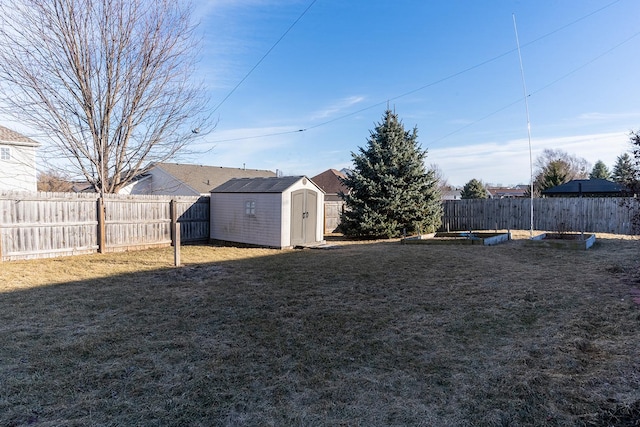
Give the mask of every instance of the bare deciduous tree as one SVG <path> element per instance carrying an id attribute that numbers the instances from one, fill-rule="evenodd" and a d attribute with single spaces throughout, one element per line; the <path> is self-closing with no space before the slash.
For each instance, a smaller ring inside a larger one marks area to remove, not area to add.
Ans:
<path id="1" fill-rule="evenodd" d="M 145 170 L 149 164 L 170 159 L 207 128 L 206 99 L 200 86 L 191 81 L 198 51 L 191 19 L 191 7 L 178 0 L 18 0 L 10 2 L 2 0 L 0 4 L 0 84 L 6 101 L 1 107 L 4 112 L 46 134 L 64 157 L 99 191 L 105 193 L 116 192 Z"/>
<path id="2" fill-rule="evenodd" d="M 450 184 L 443 171 L 438 164 L 431 163 L 428 169 L 433 172 L 435 178 L 440 192 L 442 193 L 455 189 Z"/>
<path id="3" fill-rule="evenodd" d="M 588 161 L 583 158 L 572 155 L 560 149 L 545 149 L 536 159 L 536 167 L 534 183 L 534 190 L 537 196 L 542 191 L 575 179 L 587 179 L 591 166 Z"/>
<path id="4" fill-rule="evenodd" d="M 560 149 L 544 149 L 542 153 L 536 158 L 535 165 L 538 173 L 541 171 L 551 163 L 555 161 L 560 161 L 566 163 L 567 167 L 567 172 L 571 179 L 585 179 L 588 177 L 591 166 L 589 162 L 585 159 L 568 153 Z"/>
<path id="5" fill-rule="evenodd" d="M 37 190 L 47 192 L 69 192 L 73 191 L 73 183 L 69 177 L 57 170 L 51 169 L 43 172 L 39 172 L 37 178 Z"/>

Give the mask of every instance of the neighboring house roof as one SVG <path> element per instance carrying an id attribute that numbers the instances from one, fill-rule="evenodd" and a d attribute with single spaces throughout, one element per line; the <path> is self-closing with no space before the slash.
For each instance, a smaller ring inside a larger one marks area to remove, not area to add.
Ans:
<path id="1" fill-rule="evenodd" d="M 324 198 L 331 201 L 333 197 L 336 200 L 341 200 L 338 194 L 341 192 L 345 194 L 349 193 L 349 188 L 342 183 L 341 179 L 347 178 L 344 172 L 333 169 L 329 169 L 311 178 L 311 180 L 329 196 Z"/>
<path id="2" fill-rule="evenodd" d="M 201 194 L 205 194 L 209 192 L 214 188 L 233 178 L 275 177 L 276 173 L 266 170 L 261 170 L 198 165 L 169 163 L 157 163 L 155 167 L 160 168 L 178 180 L 189 186 Z"/>
<path id="3" fill-rule="evenodd" d="M 549 196 L 567 195 L 574 196 L 581 194 L 587 196 L 593 195 L 612 196 L 629 194 L 628 188 L 618 183 L 603 179 L 583 179 L 581 180 L 573 180 L 555 187 L 542 191 L 542 195 Z"/>
<path id="4" fill-rule="evenodd" d="M 488 187 L 487 190 L 491 198 L 507 198 L 526 197 L 527 187 L 523 188 L 520 186 L 512 188 L 506 187 Z"/>
<path id="5" fill-rule="evenodd" d="M 22 145 L 38 147 L 40 144 L 33 140 L 19 133 L 7 128 L 3 126 L 0 126 L 0 142 L 13 145 Z"/>
<path id="6" fill-rule="evenodd" d="M 71 187 L 71 191 L 77 193 L 96 193 L 95 189 L 93 185 L 85 181 L 76 181 L 78 182 L 73 182 Z"/>
<path id="7" fill-rule="evenodd" d="M 184 186 L 189 189 L 189 193 L 200 194 L 209 194 L 212 188 L 216 187 L 232 178 L 275 177 L 275 173 L 268 170 L 262 170 L 189 164 L 167 163 L 156 163 L 151 165 L 147 172 L 136 177 L 133 182 L 129 184 L 130 187 L 151 182 L 149 189 L 145 188 L 133 194 L 173 194 L 165 192 L 166 188 L 156 186 L 164 184 L 154 184 L 156 178 L 152 178 L 153 172 L 153 168 L 159 170 L 162 175 L 170 177 L 172 183 L 171 188 L 179 186 Z M 91 192 L 95 191 L 89 183 L 78 182 L 74 184 L 74 192 Z"/>
<path id="8" fill-rule="evenodd" d="M 288 176 L 286 177 L 246 178 L 237 178 L 231 179 L 210 191 L 213 193 L 282 193 L 305 176 Z"/>

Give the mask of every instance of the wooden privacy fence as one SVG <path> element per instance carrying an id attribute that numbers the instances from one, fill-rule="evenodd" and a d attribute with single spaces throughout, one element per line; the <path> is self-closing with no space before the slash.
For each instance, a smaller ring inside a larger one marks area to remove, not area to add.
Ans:
<path id="1" fill-rule="evenodd" d="M 68 193 L 0 193 L 0 261 L 22 259 L 38 258 L 99 252 L 109 252 L 147 248 L 155 246 L 166 246 L 173 243 L 172 226 L 179 223 L 181 242 L 205 241 L 209 239 L 209 197 L 193 197 L 106 195 L 102 199 L 98 194 Z"/>
<path id="2" fill-rule="evenodd" d="M 340 224 L 341 219 L 341 215 L 344 209 L 345 203 L 344 201 L 329 201 L 325 200 L 324 205 L 324 233 L 326 234 L 335 232 Z"/>
<path id="3" fill-rule="evenodd" d="M 534 230 L 557 231 L 594 232 L 618 234 L 636 234 L 640 231 L 634 227 L 633 218 L 640 210 L 640 200 L 633 198 L 585 198 L 573 197 L 569 198 L 533 198 Z M 531 200 L 524 198 L 505 199 L 464 200 L 443 201 L 443 211 L 442 230 L 453 230 L 530 229 L 531 218 L 530 213 Z"/>

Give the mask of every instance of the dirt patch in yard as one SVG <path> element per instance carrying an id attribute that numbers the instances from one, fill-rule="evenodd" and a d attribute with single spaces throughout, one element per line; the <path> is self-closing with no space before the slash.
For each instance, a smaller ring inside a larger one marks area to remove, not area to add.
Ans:
<path id="1" fill-rule="evenodd" d="M 528 231 L 512 232 L 513 240 L 497 246 L 435 246 L 401 245 L 399 240 L 358 242 L 330 238 L 338 250 L 279 250 L 206 246 L 183 246 L 183 268 L 172 268 L 172 249 L 4 263 L 0 267 L 0 425 L 319 425 L 586 425 L 630 425 L 636 416 L 640 397 L 640 312 L 633 289 L 639 289 L 640 242 L 630 237 L 600 235 L 590 251 L 567 251 L 527 246 Z"/>

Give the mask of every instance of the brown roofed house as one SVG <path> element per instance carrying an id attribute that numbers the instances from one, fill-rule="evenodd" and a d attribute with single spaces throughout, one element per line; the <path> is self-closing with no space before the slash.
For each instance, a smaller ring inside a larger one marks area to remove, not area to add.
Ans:
<path id="1" fill-rule="evenodd" d="M 346 178 L 346 175 L 342 172 L 335 169 L 329 169 L 311 178 L 312 181 L 325 192 L 325 201 L 329 200 L 332 201 L 343 201 L 339 195 L 340 191 L 348 195 L 349 189 L 339 180 Z"/>
<path id="2" fill-rule="evenodd" d="M 346 173 L 334 169 L 329 169 L 311 178 L 312 181 L 325 192 L 324 201 L 324 233 L 331 233 L 336 232 L 340 224 L 340 216 L 344 209 L 345 203 L 339 195 L 340 191 L 347 195 L 350 189 L 342 183 L 341 179 L 346 178 Z"/>
<path id="3" fill-rule="evenodd" d="M 491 186 L 486 189 L 491 199 L 516 198 L 522 198 L 527 196 L 527 186 L 505 187 L 493 187 Z"/>

